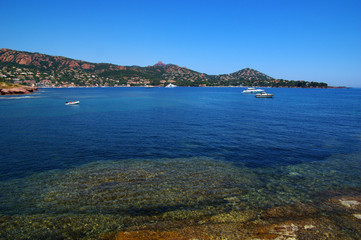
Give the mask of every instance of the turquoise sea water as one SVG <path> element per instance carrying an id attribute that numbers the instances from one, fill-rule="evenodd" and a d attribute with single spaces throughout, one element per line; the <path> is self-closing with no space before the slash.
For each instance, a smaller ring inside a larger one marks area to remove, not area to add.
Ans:
<path id="1" fill-rule="evenodd" d="M 0 232 L 0 238 L 55 238 L 76 239 L 155 221 L 191 220 L 238 211 L 259 211 L 277 206 L 301 203 L 316 203 L 334 192 L 359 192 L 361 181 L 361 89 L 266 89 L 276 96 L 272 99 L 258 99 L 251 95 L 241 94 L 242 88 L 91 88 L 73 88 L 69 89 L 42 89 L 34 95 L 10 97 L 0 97 L 0 214 L 4 228 Z M 65 106 L 65 101 L 80 100 L 80 105 Z M 71 221 L 72 229 L 65 227 Z"/>

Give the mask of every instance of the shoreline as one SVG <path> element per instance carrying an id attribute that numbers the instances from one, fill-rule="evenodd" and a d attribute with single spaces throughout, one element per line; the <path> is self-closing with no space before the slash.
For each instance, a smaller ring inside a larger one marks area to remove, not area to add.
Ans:
<path id="1" fill-rule="evenodd" d="M 176 87 L 187 88 L 247 88 L 251 87 L 264 88 L 285 88 L 306 89 L 349 89 L 353 87 L 339 86 L 335 87 L 333 86 L 329 86 L 324 88 L 318 87 L 295 87 L 279 86 L 277 87 L 267 86 L 220 86 L 178 86 Z M 39 88 L 44 89 L 51 88 L 49 89 L 69 88 L 147 88 L 144 86 L 73 86 L 69 87 L 65 86 L 51 86 L 47 87 L 37 87 Z M 152 86 L 155 88 L 166 88 L 163 86 Z"/>

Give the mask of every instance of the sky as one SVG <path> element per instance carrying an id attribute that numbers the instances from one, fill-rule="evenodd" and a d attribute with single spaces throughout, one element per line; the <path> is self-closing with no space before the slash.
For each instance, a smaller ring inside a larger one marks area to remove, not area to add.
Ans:
<path id="1" fill-rule="evenodd" d="M 290 80 L 299 80 L 325 82 L 332 86 L 361 87 L 361 0 L 355 0 L 229 0 L 191 0 L 173 1 L 155 0 L 151 1 L 139 0 L 67 1 L 45 1 L 1 0 L 0 23 L 0 48 L 7 48 L 22 51 L 36 52 L 98 63 L 102 62 L 128 66 L 134 65 L 143 66 L 153 65 L 159 61 L 174 64 L 207 74 L 223 74 L 232 73 L 245 68 L 253 68 L 272 77 Z"/>

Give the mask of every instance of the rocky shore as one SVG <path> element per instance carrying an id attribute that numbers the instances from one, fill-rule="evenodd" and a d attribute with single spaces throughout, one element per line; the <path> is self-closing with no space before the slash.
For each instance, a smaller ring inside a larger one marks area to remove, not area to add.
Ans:
<path id="1" fill-rule="evenodd" d="M 9 88 L 4 88 L 0 89 L 0 95 L 7 95 L 24 94 L 29 94 L 38 90 L 38 88 L 37 87 L 23 86 L 19 86 L 15 87 Z"/>

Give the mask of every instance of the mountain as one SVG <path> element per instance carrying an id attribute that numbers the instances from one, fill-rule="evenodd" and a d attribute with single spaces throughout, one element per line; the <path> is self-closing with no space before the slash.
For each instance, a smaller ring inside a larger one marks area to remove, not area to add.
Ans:
<path id="1" fill-rule="evenodd" d="M 154 65 L 152 66 L 157 67 L 163 67 L 167 65 L 160 61 Z"/>
<path id="2" fill-rule="evenodd" d="M 47 70 L 65 70 L 69 69 L 80 70 L 95 70 L 96 66 L 103 65 L 101 64 L 95 64 L 79 60 L 76 60 L 64 57 L 58 56 L 52 56 L 44 54 L 19 51 L 8 49 L 2 48 L 0 51 L 0 62 L 5 63 L 12 63 L 26 66 L 36 67 L 40 69 Z M 108 68 L 113 70 L 117 70 L 124 69 L 120 66 L 110 64 L 105 64 Z"/>
<path id="3" fill-rule="evenodd" d="M 250 68 L 246 68 L 231 74 L 228 74 L 232 77 L 235 78 L 252 79 L 252 78 L 259 79 L 267 80 L 270 81 L 275 79 L 273 78 L 268 76 L 256 70 Z"/>
<path id="4" fill-rule="evenodd" d="M 0 76 L 4 81 L 42 86 L 142 86 L 148 84 L 162 86 L 169 83 L 173 83 L 179 86 L 237 86 L 241 85 L 248 86 L 298 87 L 327 87 L 327 84 L 322 83 L 276 79 L 251 68 L 247 68 L 230 74 L 212 75 L 197 72 L 184 67 L 180 67 L 173 64 L 166 64 L 159 62 L 152 66 L 145 67 L 135 66 L 122 66 L 106 63 L 94 63 L 58 56 L 52 56 L 44 54 L 12 50 L 4 48 L 0 50 Z"/>

